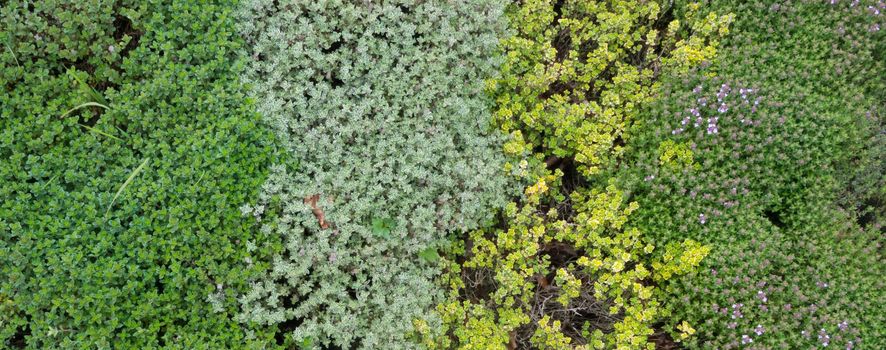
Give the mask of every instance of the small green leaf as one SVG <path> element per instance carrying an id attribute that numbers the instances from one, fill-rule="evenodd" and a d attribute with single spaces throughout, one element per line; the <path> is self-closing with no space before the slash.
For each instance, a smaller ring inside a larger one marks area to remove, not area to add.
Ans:
<path id="1" fill-rule="evenodd" d="M 305 337 L 307 338 L 303 338 L 300 343 L 299 346 L 300 349 L 305 350 L 312 349 L 312 339 L 309 337 Z"/>
<path id="2" fill-rule="evenodd" d="M 372 231 L 374 235 L 380 236 L 384 238 L 390 238 L 390 234 L 395 224 L 395 221 L 391 219 L 386 219 L 372 218 Z"/>
<path id="3" fill-rule="evenodd" d="M 418 253 L 419 257 L 430 263 L 434 263 L 440 260 L 440 256 L 436 248 L 432 247 L 429 247 L 425 249 Z"/>

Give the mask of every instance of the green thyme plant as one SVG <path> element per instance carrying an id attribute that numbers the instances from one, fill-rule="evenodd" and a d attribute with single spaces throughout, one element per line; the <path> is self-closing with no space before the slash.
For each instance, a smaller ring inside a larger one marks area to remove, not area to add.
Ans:
<path id="1" fill-rule="evenodd" d="M 237 209 L 242 203 L 254 201 L 272 160 L 277 160 L 271 131 L 263 127 L 238 79 L 242 66 L 238 58 L 242 43 L 235 33 L 232 2 L 210 4 L 199 1 L 44 1 L 34 2 L 8 1 L 0 5 L 0 138 L 0 243 L 0 348 L 55 349 L 159 349 L 274 348 L 273 332 L 239 324 L 231 317 L 237 310 L 236 296 L 246 290 L 248 279 L 268 264 L 260 262 L 278 246 Z M 247 241 L 262 247 L 248 253 Z"/>
<path id="2" fill-rule="evenodd" d="M 883 1 L 710 1 L 711 9 L 736 13 L 732 34 L 722 42 L 720 58 L 708 67 L 666 77 L 660 99 L 649 106 L 632 131 L 625 163 L 618 176 L 620 185 L 642 204 L 632 221 L 659 245 L 692 237 L 713 247 L 698 273 L 670 284 L 670 308 L 675 313 L 668 326 L 676 334 L 675 324 L 685 318 L 697 331 L 697 336 L 684 343 L 690 348 L 826 348 L 876 349 L 884 347 L 882 323 L 883 270 L 881 222 L 873 219 L 876 209 L 867 209 L 882 193 L 873 185 L 881 181 L 876 152 L 881 126 L 883 83 L 884 66 L 882 56 Z M 687 145 L 690 152 L 680 152 L 699 166 L 675 168 L 662 161 L 669 148 L 662 145 Z"/>

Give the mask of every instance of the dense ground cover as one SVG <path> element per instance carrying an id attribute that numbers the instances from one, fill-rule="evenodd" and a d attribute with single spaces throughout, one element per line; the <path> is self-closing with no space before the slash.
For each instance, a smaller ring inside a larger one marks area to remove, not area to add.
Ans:
<path id="1" fill-rule="evenodd" d="M 507 165 L 510 173 L 530 184 L 519 199 L 506 207 L 502 227 L 471 232 L 463 244 L 455 247 L 445 282 L 450 285 L 449 300 L 437 307 L 445 322 L 446 337 L 426 340 L 430 347 L 489 348 L 648 348 L 654 324 L 669 312 L 661 307 L 656 286 L 693 269 L 709 250 L 692 240 L 655 248 L 638 229 L 624 226 L 639 204 L 626 198 L 609 178 L 599 174 L 619 162 L 626 138 L 625 129 L 635 121 L 638 109 L 653 100 L 661 74 L 679 74 L 714 57 L 719 36 L 726 33 L 731 16 L 699 12 L 695 7 L 681 22 L 672 18 L 674 9 L 655 2 L 629 1 L 526 1 L 510 5 L 508 15 L 514 33 L 501 43 L 505 59 L 500 75 L 487 84 L 496 101 L 495 124 L 513 136 L 505 149 L 513 161 Z"/>
<path id="2" fill-rule="evenodd" d="M 882 15 L 883 2 L 835 1 L 752 2 L 712 1 L 712 10 L 734 13 L 736 21 L 719 59 L 710 66 L 670 78 L 658 102 L 644 114 L 644 123 L 637 125 L 629 159 L 620 176 L 641 204 L 635 224 L 661 244 L 690 237 L 712 245 L 712 250 L 698 274 L 671 285 L 672 323 L 684 318 L 696 325 L 699 335 L 689 342 L 690 348 L 735 348 L 744 347 L 789 349 L 830 346 L 874 349 L 884 347 L 884 281 L 882 213 L 883 164 L 881 156 L 871 156 L 882 145 L 884 89 Z"/>
<path id="3" fill-rule="evenodd" d="M 274 333 L 266 331 L 251 332 L 230 317 L 237 312 L 236 296 L 244 292 L 247 280 L 261 265 L 246 265 L 245 259 L 260 260 L 274 244 L 248 253 L 245 244 L 269 241 L 237 207 L 254 199 L 274 157 L 273 133 L 257 124 L 259 119 L 238 80 L 240 39 L 235 35 L 231 3 L 110 1 L 74 3 L 58 1 L 10 2 L 0 4 L 2 50 L 0 140 L 0 343 L 5 347 L 40 349 L 161 348 L 217 349 L 250 347 L 253 342 L 262 343 Z M 217 313 L 206 298 L 215 295 Z"/>
<path id="4" fill-rule="evenodd" d="M 886 264 L 883 260 L 886 140 L 883 117 L 886 106 L 886 3 L 882 0 L 601 0 L 497 0 L 65 1 L 0 1 L 0 348 L 58 349 L 453 349 L 731 349 L 886 349 Z"/>
<path id="5" fill-rule="evenodd" d="M 243 209 L 264 222 L 263 229 L 283 238 L 286 251 L 274 258 L 272 270 L 243 297 L 243 319 L 284 328 L 289 343 L 347 349 L 414 349 L 414 325 L 439 329 L 440 319 L 430 311 L 443 295 L 434 278 L 439 273 L 437 248 L 447 246 L 446 234 L 478 228 L 503 206 L 511 187 L 503 174 L 504 157 L 500 151 L 503 137 L 489 127 L 491 100 L 483 93 L 483 81 L 494 69 L 494 49 L 504 25 L 501 0 L 439 2 L 392 1 L 376 4 L 342 1 L 309 3 L 303 1 L 253 2 L 242 8 L 242 31 L 251 48 L 247 79 L 252 82 L 259 109 L 297 163 L 293 169 L 276 169 L 263 187 L 261 201 Z M 279 213 L 277 221 L 265 219 L 268 212 Z"/>

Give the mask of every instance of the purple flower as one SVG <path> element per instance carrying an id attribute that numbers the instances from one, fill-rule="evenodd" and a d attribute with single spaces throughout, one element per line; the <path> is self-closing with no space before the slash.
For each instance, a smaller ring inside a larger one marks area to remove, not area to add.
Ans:
<path id="1" fill-rule="evenodd" d="M 758 291 L 757 296 L 761 301 L 765 303 L 766 301 L 767 303 L 768 299 L 766 295 L 763 291 Z"/>
<path id="2" fill-rule="evenodd" d="M 763 334 L 765 330 L 762 326 L 758 324 L 754 329 L 754 332 L 759 336 Z"/>
<path id="3" fill-rule="evenodd" d="M 830 336 L 827 334 L 825 329 L 821 329 L 818 335 L 818 340 L 823 344 L 821 345 L 827 347 L 830 341 Z"/>
<path id="4" fill-rule="evenodd" d="M 842 331 L 845 331 L 848 327 L 848 322 L 844 320 L 838 324 L 838 328 Z"/>
<path id="5" fill-rule="evenodd" d="M 753 339 L 747 335 L 742 335 L 741 342 L 742 344 L 746 344 L 753 343 Z"/>
<path id="6" fill-rule="evenodd" d="M 718 128 L 717 124 L 718 120 L 718 116 L 713 118 L 707 118 L 708 125 L 707 126 L 707 134 L 717 134 L 718 132 Z"/>
<path id="7" fill-rule="evenodd" d="M 719 114 L 720 113 L 724 113 L 728 111 L 728 107 L 725 103 L 721 103 L 721 104 L 718 109 Z"/>
<path id="8" fill-rule="evenodd" d="M 703 214 L 699 214 L 699 221 L 701 224 L 705 224 L 706 222 L 706 216 Z M 735 308 L 735 305 L 733 305 L 733 308 Z"/>

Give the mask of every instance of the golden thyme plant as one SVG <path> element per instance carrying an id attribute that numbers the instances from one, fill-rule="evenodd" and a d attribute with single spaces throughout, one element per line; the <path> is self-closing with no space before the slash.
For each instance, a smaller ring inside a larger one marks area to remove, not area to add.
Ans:
<path id="1" fill-rule="evenodd" d="M 530 144 L 542 147 L 545 154 L 561 157 L 574 157 L 584 175 L 593 175 L 622 154 L 626 125 L 632 122 L 638 107 L 652 99 L 657 87 L 655 78 L 662 69 L 679 73 L 714 58 L 719 37 L 727 32 L 732 16 L 711 14 L 701 17 L 697 3 L 689 6 L 684 24 L 676 20 L 670 21 L 660 34 L 657 25 L 662 19 L 662 8 L 658 1 L 615 0 L 603 1 L 564 1 L 561 8 L 556 8 L 554 0 L 527 0 L 510 8 L 509 15 L 515 34 L 501 42 L 505 57 L 500 78 L 488 81 L 488 87 L 496 99 L 497 107 L 494 118 L 505 132 L 521 131 Z"/>
<path id="2" fill-rule="evenodd" d="M 624 193 L 611 184 L 602 190 L 576 190 L 569 195 L 574 213 L 567 218 L 555 207 L 558 183 L 562 175 L 559 171 L 539 178 L 535 184 L 526 188 L 523 204 L 511 203 L 505 211 L 508 227 L 504 229 L 473 231 L 470 238 L 471 248 L 457 247 L 458 253 L 467 257 L 463 265 L 449 260 L 449 273 L 446 278 L 450 288 L 449 300 L 437 307 L 455 340 L 428 337 L 426 345 L 432 348 L 488 349 L 501 348 L 515 342 L 519 329 L 536 322 L 529 342 L 534 346 L 547 349 L 583 348 L 588 349 L 635 349 L 647 346 L 647 336 L 652 334 L 651 324 L 665 313 L 648 282 L 658 283 L 677 275 L 691 271 L 710 250 L 693 241 L 666 247 L 664 254 L 654 254 L 655 247 L 644 242 L 638 229 L 624 227 L 630 213 L 639 206 L 634 202 L 624 206 Z M 577 344 L 562 328 L 559 320 L 552 320 L 545 310 L 584 310 L 605 323 L 611 321 L 612 332 L 605 334 L 592 322 L 586 322 L 579 333 L 585 344 Z M 549 252 L 566 245 L 573 253 L 567 263 L 553 262 Z M 493 286 L 487 296 L 479 297 L 477 285 Z"/>
<path id="3" fill-rule="evenodd" d="M 683 23 L 664 21 L 659 1 L 561 1 L 525 0 L 511 6 L 507 11 L 514 34 L 501 42 L 505 57 L 500 76 L 486 84 L 496 103 L 494 122 L 513 137 L 505 146 L 505 153 L 520 161 L 506 164 L 508 172 L 530 183 L 519 200 L 506 207 L 503 228 L 473 230 L 466 242 L 458 243 L 444 260 L 449 269 L 444 278 L 450 289 L 448 299 L 436 308 L 443 320 L 443 334 L 432 333 L 425 324 L 416 325 L 426 346 L 433 349 L 511 349 L 528 346 L 544 349 L 628 349 L 651 348 L 652 324 L 669 313 L 657 298 L 655 286 L 678 275 L 691 272 L 710 249 L 692 240 L 659 249 L 644 241 L 640 231 L 627 225 L 629 215 L 639 207 L 610 181 L 593 178 L 621 156 L 626 131 L 639 107 L 652 100 L 658 87 L 656 77 L 663 70 L 679 74 L 715 57 L 718 36 L 725 33 L 732 16 L 701 15 L 697 5 L 689 6 Z M 661 161 L 692 166 L 692 153 L 682 145 L 664 145 Z M 573 179 L 563 181 L 567 171 Z"/>

